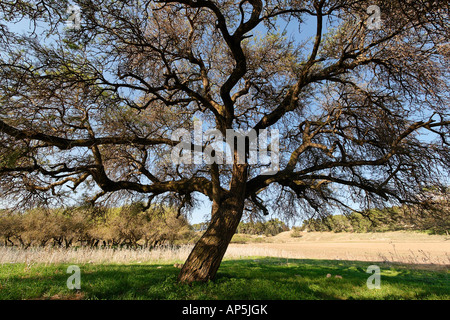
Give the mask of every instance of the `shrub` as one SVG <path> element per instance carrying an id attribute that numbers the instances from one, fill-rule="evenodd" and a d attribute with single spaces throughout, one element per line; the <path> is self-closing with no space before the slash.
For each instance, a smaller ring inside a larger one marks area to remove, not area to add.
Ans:
<path id="1" fill-rule="evenodd" d="M 301 227 L 294 227 L 291 229 L 292 231 L 290 235 L 291 237 L 296 238 L 300 238 L 304 235 L 302 234 L 303 228 Z"/>

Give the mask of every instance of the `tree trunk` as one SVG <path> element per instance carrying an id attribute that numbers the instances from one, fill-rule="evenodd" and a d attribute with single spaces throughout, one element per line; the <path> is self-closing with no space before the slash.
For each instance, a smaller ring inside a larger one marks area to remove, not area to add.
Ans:
<path id="1" fill-rule="evenodd" d="M 211 222 L 207 229 L 195 246 L 185 263 L 178 277 L 178 281 L 183 283 L 204 282 L 214 279 L 231 240 L 236 231 L 243 214 L 245 195 L 245 181 L 247 178 L 247 165 L 237 165 L 235 168 L 235 174 L 229 191 L 226 196 L 221 199 L 213 201 Z"/>
<path id="2" fill-rule="evenodd" d="M 218 210 L 212 213 L 212 219 L 208 228 L 195 246 L 185 263 L 179 275 L 178 280 L 185 283 L 198 282 L 204 282 L 214 279 L 225 253 L 242 217 L 243 209 L 230 204 L 234 200 L 230 198 L 223 202 Z"/>

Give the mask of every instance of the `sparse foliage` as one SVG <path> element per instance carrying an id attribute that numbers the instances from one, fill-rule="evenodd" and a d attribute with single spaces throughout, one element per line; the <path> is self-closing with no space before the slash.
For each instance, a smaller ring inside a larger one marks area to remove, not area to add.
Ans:
<path id="1" fill-rule="evenodd" d="M 449 173 L 449 83 L 450 39 L 449 3 L 440 1 L 380 0 L 382 27 L 376 30 L 366 27 L 367 9 L 374 2 L 362 0 L 231 1 L 215 0 L 139 0 L 77 1 L 83 12 L 81 29 L 64 30 L 68 1 L 0 1 L 0 21 L 28 21 L 34 27 L 29 34 L 21 35 L 2 22 L 0 27 L 0 190 L 4 197 L 19 197 L 23 201 L 52 203 L 81 190 L 92 203 L 112 196 L 147 197 L 154 202 L 164 202 L 179 206 L 180 215 L 193 209 L 198 193 L 207 196 L 212 202 L 211 223 L 181 270 L 179 281 L 206 281 L 214 277 L 244 211 L 293 215 L 299 212 L 324 216 L 338 207 L 348 212 L 389 205 L 420 204 L 424 185 L 442 185 Z M 174 165 L 169 160 L 172 147 L 180 142 L 170 139 L 175 129 L 191 129 L 196 116 L 226 136 L 226 129 L 279 129 L 281 137 L 280 171 L 272 176 L 261 175 L 262 165 L 240 164 L 235 151 L 232 164 Z M 311 23 L 316 33 L 312 38 L 302 37 L 306 22 Z M 296 31 L 288 35 L 278 32 L 289 22 Z"/>

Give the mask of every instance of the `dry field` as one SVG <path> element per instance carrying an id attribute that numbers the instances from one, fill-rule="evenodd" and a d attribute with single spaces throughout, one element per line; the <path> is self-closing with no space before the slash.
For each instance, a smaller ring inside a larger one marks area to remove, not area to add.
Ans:
<path id="1" fill-rule="evenodd" d="M 423 265 L 449 268 L 450 264 L 450 238 L 445 236 L 429 235 L 419 233 L 399 232 L 357 234 L 341 233 L 304 233 L 300 239 L 291 237 L 291 232 L 285 232 L 273 237 L 267 237 L 247 236 L 249 243 L 241 244 L 231 244 L 224 258 L 231 259 L 250 257 L 276 257 L 298 259 L 312 259 L 374 261 L 413 264 L 419 266 Z M 167 248 L 153 250 L 113 249 L 91 249 L 87 248 L 69 249 L 47 248 L 30 248 L 26 250 L 11 248 L 0 247 L 0 264 L 11 263 L 138 263 L 183 262 L 188 256 L 193 246 L 184 246 L 177 249 Z"/>
<path id="2" fill-rule="evenodd" d="M 244 249 L 248 253 L 250 246 L 255 256 L 273 256 L 289 258 L 310 259 L 349 260 L 362 261 L 376 261 L 402 263 L 421 265 L 429 265 L 450 266 L 450 237 L 438 235 L 429 235 L 421 233 L 403 232 L 369 233 L 362 234 L 342 233 L 321 232 L 303 233 L 301 238 L 291 238 L 291 232 L 285 232 L 273 237 L 265 238 L 263 242 L 253 242 L 249 244 L 231 244 L 229 250 L 235 254 Z"/>

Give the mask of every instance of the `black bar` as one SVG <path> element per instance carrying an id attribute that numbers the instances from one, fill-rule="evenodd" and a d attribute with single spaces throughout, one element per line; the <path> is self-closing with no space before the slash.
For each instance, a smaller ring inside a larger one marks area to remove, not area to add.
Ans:
<path id="1" fill-rule="evenodd" d="M 15 318 L 28 315 L 35 316 L 42 314 L 47 314 L 63 316 L 69 315 L 82 317 L 94 315 L 104 317 L 116 316 L 124 313 L 134 317 L 139 315 L 145 319 L 165 319 L 169 320 L 196 319 L 274 319 L 278 320 L 311 319 L 321 319 L 325 317 L 332 317 L 341 316 L 345 319 L 352 318 L 359 319 L 376 316 L 384 317 L 391 316 L 396 313 L 402 317 L 413 316 L 424 310 L 432 310 L 433 314 L 439 314 L 440 309 L 446 314 L 450 305 L 449 301 L 372 301 L 368 300 L 364 301 L 357 300 L 339 301 L 330 300 L 320 301 L 285 301 L 247 300 L 213 301 L 207 300 L 205 301 L 0 301 L 0 310 L 4 313 L 11 311 Z"/>

